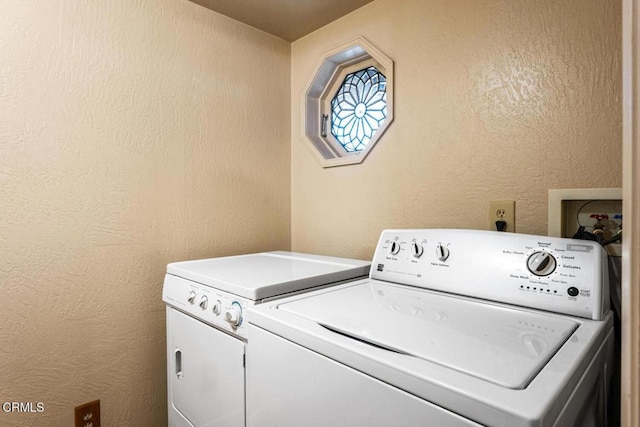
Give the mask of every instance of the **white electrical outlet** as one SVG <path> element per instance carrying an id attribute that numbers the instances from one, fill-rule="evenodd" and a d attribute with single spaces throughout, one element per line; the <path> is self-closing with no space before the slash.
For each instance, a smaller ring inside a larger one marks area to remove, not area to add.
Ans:
<path id="1" fill-rule="evenodd" d="M 489 204 L 489 224 L 488 229 L 496 231 L 498 230 L 496 222 L 505 220 L 506 224 L 503 231 L 510 232 L 516 232 L 515 219 L 515 201 L 509 200 L 507 201 L 491 201 Z"/>

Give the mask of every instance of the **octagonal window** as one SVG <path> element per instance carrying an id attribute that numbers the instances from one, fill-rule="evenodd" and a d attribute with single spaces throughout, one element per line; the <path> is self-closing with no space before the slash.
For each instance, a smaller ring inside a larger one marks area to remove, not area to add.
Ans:
<path id="1" fill-rule="evenodd" d="M 305 141 L 312 150 L 323 167 L 327 167 L 358 163 L 362 162 L 383 134 L 393 120 L 393 62 L 368 42 L 361 37 L 335 49 L 327 54 L 318 68 L 306 91 L 303 109 L 303 122 Z"/>
<path id="2" fill-rule="evenodd" d="M 387 116 L 386 87 L 386 78 L 377 68 L 372 66 L 347 75 L 331 102 L 331 132 L 341 145 L 348 152 L 363 151 L 376 132 L 384 122 Z"/>

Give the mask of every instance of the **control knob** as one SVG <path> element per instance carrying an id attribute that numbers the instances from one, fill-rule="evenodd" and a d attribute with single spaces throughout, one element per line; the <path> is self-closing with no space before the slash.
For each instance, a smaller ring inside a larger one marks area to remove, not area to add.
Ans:
<path id="1" fill-rule="evenodd" d="M 389 253 L 392 255 L 397 255 L 399 252 L 401 247 L 399 243 L 397 241 L 393 241 L 389 249 Z"/>
<path id="2" fill-rule="evenodd" d="M 545 251 L 537 251 L 532 253 L 527 260 L 527 266 L 530 272 L 537 276 L 547 276 L 554 272 L 556 268 L 557 264 L 555 257 L 551 254 Z"/>
<path id="3" fill-rule="evenodd" d="M 436 248 L 436 254 L 437 258 L 441 261 L 446 261 L 450 255 L 450 251 L 447 247 L 442 245 L 443 244 L 438 244 Z"/>
<path id="4" fill-rule="evenodd" d="M 242 310 L 240 305 L 238 302 L 234 301 L 225 314 L 225 319 L 231 326 L 235 328 L 241 324 L 242 320 Z"/>
<path id="5" fill-rule="evenodd" d="M 194 304 L 196 296 L 196 292 L 194 291 L 190 291 L 189 295 L 187 299 L 187 300 L 190 304 Z"/>
<path id="6" fill-rule="evenodd" d="M 212 311 L 216 316 L 217 316 L 221 314 L 222 306 L 222 304 L 220 300 L 218 300 L 213 304 Z"/>
<path id="7" fill-rule="evenodd" d="M 202 297 L 199 303 L 199 307 L 203 310 L 207 310 L 206 309 L 208 305 L 208 300 L 207 296 L 202 296 Z"/>
<path id="8" fill-rule="evenodd" d="M 411 246 L 412 250 L 413 257 L 418 258 L 419 258 L 423 255 L 424 249 L 422 245 L 416 242 L 413 242 Z"/>

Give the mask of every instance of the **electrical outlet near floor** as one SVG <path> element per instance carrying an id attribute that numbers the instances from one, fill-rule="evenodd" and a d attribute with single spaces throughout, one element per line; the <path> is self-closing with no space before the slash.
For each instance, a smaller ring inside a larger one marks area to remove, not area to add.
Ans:
<path id="1" fill-rule="evenodd" d="M 489 230 L 497 231 L 498 229 L 496 222 L 505 220 L 506 224 L 503 231 L 510 232 L 516 232 L 515 217 L 515 201 L 508 200 L 506 201 L 490 201 L 489 206 Z"/>
<path id="2" fill-rule="evenodd" d="M 75 427 L 100 427 L 100 400 L 94 400 L 96 401 L 89 402 L 79 406 L 75 407 Z"/>

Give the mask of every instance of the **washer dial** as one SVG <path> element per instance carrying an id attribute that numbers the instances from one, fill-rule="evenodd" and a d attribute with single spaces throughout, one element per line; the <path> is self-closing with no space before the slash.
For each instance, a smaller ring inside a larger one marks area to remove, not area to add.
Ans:
<path id="1" fill-rule="evenodd" d="M 450 254 L 449 248 L 441 244 L 438 244 L 436 248 L 436 255 L 438 259 L 439 260 L 444 262 L 445 261 L 449 258 Z"/>
<path id="2" fill-rule="evenodd" d="M 397 255 L 399 252 L 401 248 L 400 244 L 396 241 L 392 241 L 388 252 L 392 255 Z"/>
<path id="3" fill-rule="evenodd" d="M 531 273 L 535 275 L 540 277 L 547 276 L 554 272 L 557 266 L 557 261 L 553 255 L 545 251 L 540 250 L 532 253 L 527 260 L 527 267 Z"/>
<path id="4" fill-rule="evenodd" d="M 412 252 L 413 257 L 418 258 L 420 258 L 423 254 L 424 250 L 423 246 L 419 243 L 415 242 L 413 242 L 411 246 Z"/>

